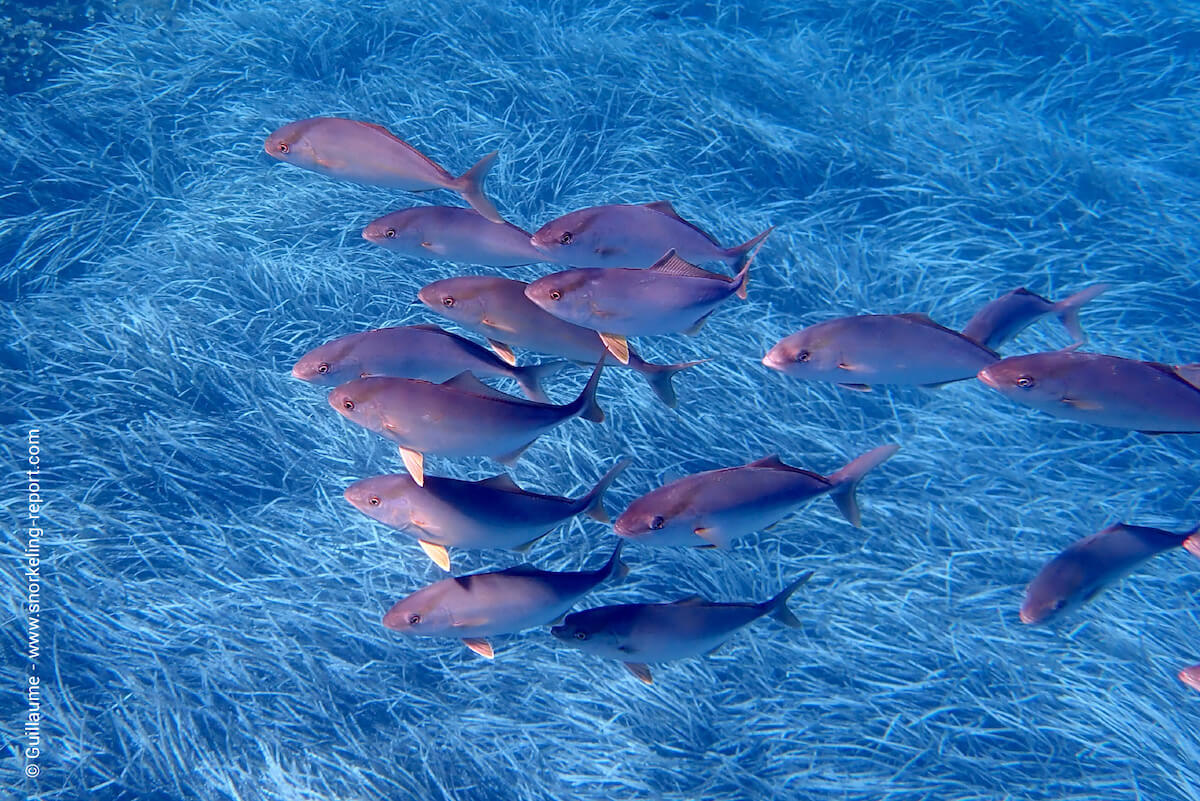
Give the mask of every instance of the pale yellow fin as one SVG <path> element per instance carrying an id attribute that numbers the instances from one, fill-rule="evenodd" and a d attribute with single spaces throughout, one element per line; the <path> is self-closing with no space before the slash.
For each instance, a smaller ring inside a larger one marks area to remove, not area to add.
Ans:
<path id="1" fill-rule="evenodd" d="M 514 353 L 512 349 L 508 344 L 494 340 L 488 338 L 488 343 L 491 349 L 502 361 L 511 366 L 515 366 L 517 361 Z"/>
<path id="2" fill-rule="evenodd" d="M 652 685 L 653 681 L 650 669 L 646 664 L 640 663 L 625 662 L 623 663 L 627 670 L 644 683 L 648 685 Z"/>
<path id="3" fill-rule="evenodd" d="M 424 486 L 424 472 L 423 465 L 424 461 L 423 454 L 417 451 L 412 450 L 403 446 L 399 446 L 399 450 L 406 468 L 418 486 Z"/>
<path id="4" fill-rule="evenodd" d="M 428 557 L 444 571 L 450 572 L 451 568 L 449 554 L 445 546 L 425 540 L 418 540 L 419 544 Z"/>
<path id="5" fill-rule="evenodd" d="M 494 652 L 492 646 L 486 639 L 478 638 L 463 638 L 463 642 L 469 649 L 482 656 L 488 659 L 494 659 Z"/>
<path id="6" fill-rule="evenodd" d="M 625 365 L 629 365 L 629 348 L 625 336 L 600 332 L 599 336 L 610 353 L 621 363 Z"/>

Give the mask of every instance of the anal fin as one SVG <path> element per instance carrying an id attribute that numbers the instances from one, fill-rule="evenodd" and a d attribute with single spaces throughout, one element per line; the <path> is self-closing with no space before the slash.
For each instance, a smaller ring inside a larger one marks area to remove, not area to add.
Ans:
<path id="1" fill-rule="evenodd" d="M 448 572 L 451 570 L 450 559 L 447 548 L 445 546 L 425 540 L 418 540 L 418 543 L 429 558 L 439 567 L 443 570 Z"/>
<path id="2" fill-rule="evenodd" d="M 402 457 L 406 470 L 410 473 L 415 483 L 419 486 L 424 486 L 424 458 L 422 453 L 399 445 L 399 451 Z"/>
<path id="3" fill-rule="evenodd" d="M 621 364 L 628 365 L 630 359 L 628 342 L 624 336 L 615 334 L 600 332 L 599 336 L 607 349 Z"/>
<path id="4" fill-rule="evenodd" d="M 642 663 L 624 662 L 623 665 L 629 672 L 645 684 L 652 685 L 653 681 L 650 669 L 646 664 Z"/>
<path id="5" fill-rule="evenodd" d="M 512 349 L 508 344 L 492 339 L 488 339 L 487 341 L 491 350 L 503 361 L 510 366 L 515 366 L 517 361 L 514 353 Z"/>
<path id="6" fill-rule="evenodd" d="M 463 638 L 462 641 L 470 650 L 488 659 L 494 659 L 494 652 L 492 647 L 488 640 L 481 638 Z"/>
<path id="7" fill-rule="evenodd" d="M 837 386 L 843 389 L 859 392 L 871 392 L 873 388 L 869 385 L 860 383 L 838 383 Z"/>

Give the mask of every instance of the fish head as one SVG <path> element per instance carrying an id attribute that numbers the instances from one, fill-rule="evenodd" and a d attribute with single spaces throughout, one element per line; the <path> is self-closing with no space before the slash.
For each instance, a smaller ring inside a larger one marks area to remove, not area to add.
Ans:
<path id="1" fill-rule="evenodd" d="M 363 427 L 378 431 L 383 431 L 383 422 L 378 408 L 379 404 L 377 397 L 382 387 L 380 382 L 389 383 L 394 379 L 377 377 L 355 379 L 335 387 L 328 397 L 329 405 L 345 418 Z"/>
<path id="2" fill-rule="evenodd" d="M 314 147 L 307 135 L 316 120 L 308 119 L 290 123 L 276 130 L 267 137 L 264 144 L 264 149 L 267 154 L 275 159 L 310 169 L 318 169 L 320 165 Z"/>
<path id="3" fill-rule="evenodd" d="M 824 323 L 815 325 L 785 337 L 768 350 L 761 361 L 765 366 L 794 377 L 809 380 L 823 380 L 839 382 L 853 380 L 854 374 L 845 363 L 842 353 L 843 349 L 840 344 L 834 327 Z"/>
<path id="4" fill-rule="evenodd" d="M 409 474 L 394 474 L 368 478 L 354 482 L 344 492 L 345 499 L 362 513 L 375 520 L 397 528 L 407 528 L 412 522 L 414 504 L 411 497 L 417 486 Z"/>
<path id="5" fill-rule="evenodd" d="M 463 276 L 433 282 L 423 287 L 418 293 L 418 299 L 431 310 L 466 327 L 479 327 L 487 316 L 492 295 L 490 289 L 495 280 L 485 276 Z"/>
<path id="6" fill-rule="evenodd" d="M 1020 612 L 1020 620 L 1026 624 L 1042 624 L 1081 605 L 1094 594 L 1086 579 L 1085 566 L 1075 559 L 1060 555 L 1044 566 L 1027 588 Z"/>
<path id="7" fill-rule="evenodd" d="M 392 250 L 402 250 L 406 252 L 420 252 L 426 243 L 424 231 L 418 217 L 408 213 L 411 209 L 389 214 L 372 221 L 362 231 L 362 237 L 373 244 Z"/>
<path id="8" fill-rule="evenodd" d="M 621 614 L 626 607 L 614 606 L 592 609 L 568 615 L 561 624 L 552 627 L 550 634 L 563 643 L 595 655 L 628 661 L 632 661 L 635 657 L 628 645 L 628 637 L 620 623 Z"/>
<path id="9" fill-rule="evenodd" d="M 1014 401 L 1038 409 L 1051 410 L 1062 405 L 1065 399 L 1076 396 L 1078 392 L 1073 392 L 1067 371 L 1060 369 L 1059 356 L 1070 356 L 1061 352 L 1053 352 L 1011 357 L 996 362 L 980 370 L 977 375 L 980 381 Z"/>
<path id="10" fill-rule="evenodd" d="M 324 344 L 308 352 L 295 363 L 292 369 L 292 377 L 321 386 L 337 386 L 357 378 L 364 377 L 361 362 L 353 357 L 352 338 L 345 337 Z"/>
<path id="11" fill-rule="evenodd" d="M 449 579 L 426 587 L 399 601 L 384 615 L 382 622 L 385 627 L 406 635 L 423 636 L 435 636 L 453 632 L 456 627 L 450 597 L 452 593 L 447 592 L 447 581 L 453 582 L 457 579 Z"/>
<path id="12" fill-rule="evenodd" d="M 614 227 L 606 223 L 605 207 L 595 207 L 572 212 L 547 223 L 532 235 L 530 241 L 533 247 L 553 262 L 566 265 L 585 267 L 623 266 L 619 261 L 624 251 L 613 247 L 621 235 L 619 230 L 608 230 Z M 607 215 L 612 223 L 612 215 Z"/>
<path id="13" fill-rule="evenodd" d="M 687 542 L 696 538 L 694 531 L 696 526 L 694 518 L 678 507 L 679 503 L 672 503 L 669 496 L 670 490 L 669 486 L 646 495 L 634 501 L 613 523 L 614 532 L 619 536 L 648 544 Z"/>
<path id="14" fill-rule="evenodd" d="M 592 301 L 595 276 L 595 270 L 581 269 L 572 269 L 551 274 L 538 279 L 529 284 L 524 291 L 527 298 L 545 311 L 555 316 L 573 322 L 592 320 Z"/>

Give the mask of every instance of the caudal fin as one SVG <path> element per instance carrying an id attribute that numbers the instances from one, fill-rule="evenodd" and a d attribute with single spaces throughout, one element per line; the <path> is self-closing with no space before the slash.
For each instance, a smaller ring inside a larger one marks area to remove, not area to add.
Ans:
<path id="1" fill-rule="evenodd" d="M 636 368 L 654 393 L 666 406 L 674 409 L 677 405 L 677 395 L 672 380 L 675 374 L 685 369 L 710 361 L 709 359 L 666 365 L 643 362 L 637 365 Z"/>
<path id="2" fill-rule="evenodd" d="M 1086 343 L 1087 337 L 1080 323 L 1078 314 L 1081 307 L 1110 289 L 1112 285 L 1106 284 L 1098 284 L 1086 288 L 1056 303 L 1055 310 L 1059 318 L 1069 334 L 1073 337 L 1076 343 Z"/>
<path id="3" fill-rule="evenodd" d="M 895 443 L 878 447 L 860 456 L 827 478 L 834 485 L 830 493 L 833 499 L 846 520 L 856 527 L 861 527 L 861 514 L 856 497 L 856 490 L 859 483 L 866 474 L 890 458 L 900 448 Z"/>
<path id="4" fill-rule="evenodd" d="M 583 512 L 599 522 L 608 523 L 610 519 L 602 503 L 604 494 L 619 475 L 632 462 L 631 458 L 626 457 L 613 466 L 582 499 Z"/>
<path id="5" fill-rule="evenodd" d="M 454 180 L 450 188 L 459 193 L 465 201 L 483 217 L 494 223 L 503 223 L 504 221 L 493 203 L 484 193 L 483 184 L 498 155 L 498 151 L 493 151 L 479 160 L 470 170 Z"/>
<path id="6" fill-rule="evenodd" d="M 724 252 L 725 260 L 735 271 L 739 273 L 752 262 L 759 248 L 774 229 L 773 225 L 743 244 L 728 248 Z M 739 296 L 745 299 L 745 294 L 740 292 Z"/>
<path id="7" fill-rule="evenodd" d="M 527 397 L 536 402 L 548 404 L 551 402 L 545 393 L 541 385 L 543 379 L 558 372 L 570 364 L 564 360 L 556 360 L 522 367 L 515 367 L 512 372 L 512 376 L 518 383 Z"/>
<path id="8" fill-rule="evenodd" d="M 784 588 L 778 595 L 762 604 L 766 614 L 770 614 L 780 622 L 790 627 L 798 628 L 802 626 L 801 622 L 791 611 L 787 606 L 787 602 L 793 594 L 811 578 L 813 571 L 807 571 L 791 584 Z"/>
<path id="9" fill-rule="evenodd" d="M 601 356 L 586 386 L 576 400 L 571 404 L 575 414 L 593 422 L 602 423 L 605 418 L 604 412 L 597 403 L 595 397 L 598 384 L 603 368 L 605 357 Z"/>
<path id="10" fill-rule="evenodd" d="M 1200 524 L 1189 532 L 1183 543 L 1183 547 L 1195 556 L 1200 557 Z"/>

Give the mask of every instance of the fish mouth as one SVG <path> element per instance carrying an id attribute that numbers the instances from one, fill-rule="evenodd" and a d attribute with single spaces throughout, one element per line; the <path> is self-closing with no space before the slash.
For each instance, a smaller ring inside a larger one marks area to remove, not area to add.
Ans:
<path id="1" fill-rule="evenodd" d="M 307 380 L 305 373 L 301 371 L 301 364 L 297 362 L 293 367 L 291 371 L 292 376 L 297 379 L 302 380 Z"/>
<path id="2" fill-rule="evenodd" d="M 1029 610 L 1022 608 L 1019 613 L 1019 618 L 1023 624 L 1034 624 L 1039 622 L 1039 617 Z"/>
<path id="3" fill-rule="evenodd" d="M 566 626 L 562 625 L 557 625 L 552 627 L 550 632 L 553 637 L 562 640 L 569 639 L 570 635 Z"/>
<path id="4" fill-rule="evenodd" d="M 986 385 L 995 389 L 1000 389 L 1000 382 L 995 377 L 991 375 L 988 368 L 984 368 L 977 373 L 977 378 Z"/>
<path id="5" fill-rule="evenodd" d="M 540 239 L 538 235 L 536 234 L 530 237 L 530 245 L 536 250 L 544 254 L 548 254 L 550 250 L 550 244 L 548 240 Z"/>

